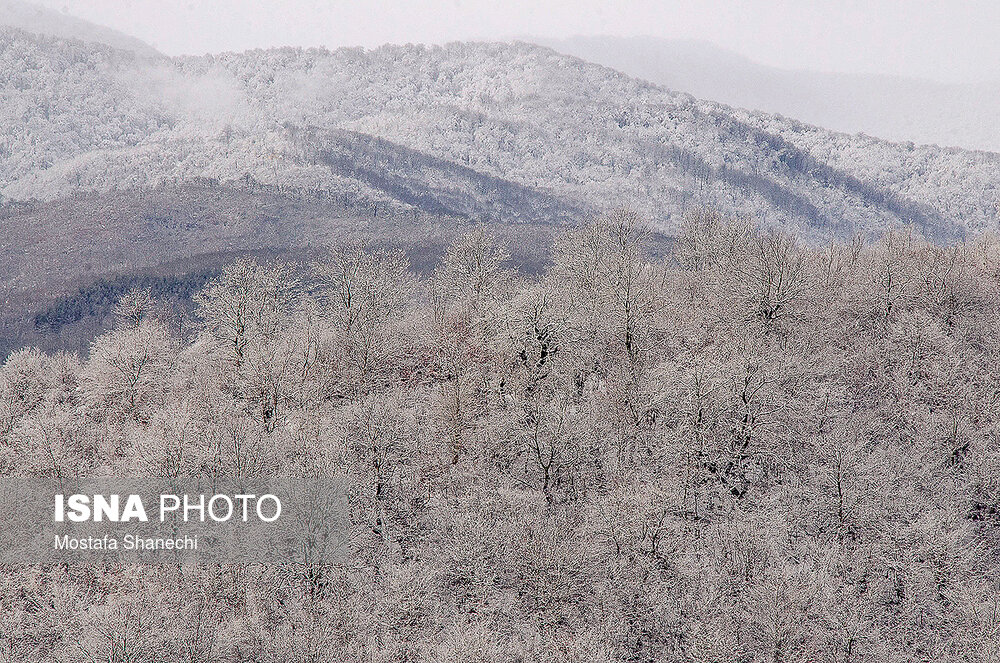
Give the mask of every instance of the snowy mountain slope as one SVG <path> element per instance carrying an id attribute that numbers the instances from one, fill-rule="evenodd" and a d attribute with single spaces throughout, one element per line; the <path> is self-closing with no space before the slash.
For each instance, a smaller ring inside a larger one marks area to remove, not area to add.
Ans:
<path id="1" fill-rule="evenodd" d="M 358 190 L 411 206 L 421 188 L 450 192 L 448 209 L 473 218 L 565 219 L 556 207 L 575 212 L 627 205 L 637 208 L 658 228 L 670 232 L 691 208 L 710 207 L 795 231 L 814 241 L 911 224 L 944 241 L 994 225 L 997 193 L 988 188 L 1000 178 L 1000 156 L 900 145 L 821 130 L 789 120 L 697 100 L 534 45 L 467 43 L 439 47 L 389 46 L 374 50 L 282 49 L 148 62 L 109 49 L 8 31 L 3 35 L 2 68 L 12 70 L 0 112 L 9 119 L 0 171 L 0 191 L 7 199 L 51 199 L 83 190 L 102 191 L 201 177 L 227 182 L 250 179 L 297 191 Z M 25 92 L 62 102 L 49 108 L 22 102 Z M 513 187 L 519 188 L 517 209 L 491 214 L 487 207 L 508 204 Z M 538 196 L 556 201 L 555 206 L 535 204 Z M 488 193 L 502 181 L 504 196 Z M 344 147 L 344 136 L 353 136 L 353 147 Z"/>

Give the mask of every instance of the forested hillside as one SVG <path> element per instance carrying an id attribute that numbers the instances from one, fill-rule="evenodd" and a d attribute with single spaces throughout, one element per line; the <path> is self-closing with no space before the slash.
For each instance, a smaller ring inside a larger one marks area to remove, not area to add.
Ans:
<path id="1" fill-rule="evenodd" d="M 237 255 L 300 256 L 331 237 L 373 239 L 420 252 L 420 239 L 434 234 L 436 247 L 450 242 L 458 228 L 478 222 L 529 229 L 512 232 L 546 250 L 554 227 L 578 224 L 602 211 L 623 204 L 637 210 L 661 233 L 674 235 L 684 214 L 709 209 L 794 233 L 809 242 L 879 236 L 886 229 L 909 227 L 933 242 L 949 243 L 996 227 L 1000 156 L 899 144 L 830 132 L 779 117 L 737 110 L 664 89 L 541 47 L 525 44 L 456 43 L 443 47 L 389 46 L 374 50 L 279 49 L 173 59 L 60 36 L 43 36 L 8 27 L 0 33 L 0 213 L 0 356 L 24 343 L 81 348 L 108 322 L 107 305 L 93 306 L 88 291 L 100 280 L 119 283 L 162 277 L 187 282 Z M 75 327 L 54 326 L 82 311 L 95 313 Z M 525 259 L 534 265 L 548 258 L 533 251 Z"/>
<path id="2" fill-rule="evenodd" d="M 897 144 L 833 133 L 785 119 L 702 102 L 536 46 L 524 44 L 453 44 L 443 48 L 389 46 L 374 50 L 281 49 L 191 58 L 152 57 L 95 43 L 0 28 L 0 118 L 0 227 L 0 354 L 25 342 L 80 348 L 108 319 L 105 314 L 54 338 L 51 325 L 31 326 L 32 319 L 62 319 L 61 311 L 90 310 L 86 290 L 99 279 L 188 278 L 232 255 L 261 253 L 298 255 L 333 234 L 373 236 L 419 252 L 419 238 L 436 233 L 438 246 L 455 237 L 444 230 L 473 222 L 541 228 L 524 236 L 551 237 L 547 227 L 576 224 L 619 203 L 638 209 L 660 233 L 674 234 L 683 215 L 708 208 L 795 233 L 809 242 L 878 235 L 887 228 L 911 227 L 932 241 L 946 243 L 995 227 L 1000 156 Z M 81 301 L 62 301 L 78 288 Z"/>
<path id="3" fill-rule="evenodd" d="M 484 226 L 460 236 L 431 273 L 416 274 L 399 251 L 347 244 L 299 265 L 237 260 L 208 282 L 196 298 L 198 325 L 177 331 L 148 291 L 131 291 L 117 304 L 115 328 L 97 339 L 88 356 L 20 350 L 0 368 L 0 466 L 6 476 L 347 476 L 351 507 L 351 548 L 344 562 L 304 566 L 133 567 L 68 565 L 7 567 L 0 581 L 0 651 L 10 660 L 253 661 L 992 661 L 997 651 L 998 432 L 1000 244 L 990 237 L 951 247 L 929 244 L 910 233 L 889 233 L 870 246 L 858 241 L 809 249 L 792 237 L 705 215 L 690 216 L 666 259 L 649 257 L 646 232 L 635 213 L 617 212 L 556 237 L 552 267 L 533 277 L 509 268 L 506 249 Z"/>
<path id="4" fill-rule="evenodd" d="M 254 256 L 262 260 L 304 260 L 332 241 L 359 241 L 403 251 L 419 272 L 433 270 L 451 240 L 474 225 L 463 218 L 396 206 L 354 194 L 301 196 L 254 182 L 229 185 L 202 181 L 96 194 L 79 194 L 55 201 L 9 205 L 0 222 L 5 231 L 0 250 L 0 357 L 23 345 L 84 351 L 96 333 L 110 326 L 112 302 L 132 286 L 155 285 L 174 296 L 182 309 L 189 308 L 189 284 L 202 282 L 237 256 Z M 512 246 L 511 262 L 528 273 L 538 272 L 550 258 L 554 226 L 534 224 L 496 225 L 496 233 Z M 437 199 L 427 195 L 415 203 L 427 209 L 441 209 Z M 658 236 L 660 251 L 669 241 Z"/>
<path id="5" fill-rule="evenodd" d="M 0 190 L 7 199 L 54 199 L 79 191 L 104 191 L 200 177 L 226 182 L 248 179 L 296 191 L 356 191 L 411 205 L 425 196 L 451 199 L 440 206 L 462 216 L 489 217 L 491 207 L 517 189 L 521 205 L 492 212 L 503 221 L 560 218 L 566 209 L 603 209 L 626 203 L 644 213 L 658 229 L 673 231 L 686 211 L 708 207 L 749 217 L 818 240 L 911 225 L 933 239 L 945 241 L 994 226 L 1000 157 L 990 154 L 892 144 L 820 130 L 772 116 L 751 114 L 665 90 L 610 70 L 528 44 L 455 43 L 444 47 L 388 46 L 374 50 L 281 49 L 168 60 L 150 60 L 100 46 L 37 36 L 5 29 L 0 66 L 10 73 L 0 111 L 6 119 Z M 538 197 L 553 197 L 553 202 L 536 206 Z"/>

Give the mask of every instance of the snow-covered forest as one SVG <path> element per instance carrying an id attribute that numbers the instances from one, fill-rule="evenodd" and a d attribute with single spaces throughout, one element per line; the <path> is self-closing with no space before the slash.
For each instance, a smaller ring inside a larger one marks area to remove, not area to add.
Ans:
<path id="1" fill-rule="evenodd" d="M 643 220 L 620 210 L 557 235 L 552 267 L 533 277 L 511 268 L 506 248 L 484 225 L 455 240 L 433 272 L 416 275 L 399 252 L 341 243 L 310 263 L 287 264 L 237 260 L 199 290 L 194 323 L 178 329 L 147 290 L 130 291 L 116 306 L 114 329 L 96 338 L 88 355 L 18 350 L 0 368 L 0 465 L 4 476 L 347 476 L 353 545 L 345 562 L 304 566 L 131 567 L 114 565 L 7 566 L 0 580 L 0 653 L 5 660 L 104 661 L 992 661 L 997 651 L 998 436 L 1000 243 L 992 236 L 954 247 L 935 246 L 907 232 L 813 249 L 786 235 L 705 214 L 689 215 L 669 257 L 652 259 Z"/>
<path id="2" fill-rule="evenodd" d="M 4 29 L 0 33 L 0 70 L 12 72 L 3 82 L 0 192 L 10 200 L 53 199 L 81 191 L 108 191 L 204 177 L 221 183 L 258 182 L 298 193 L 351 192 L 440 213 L 443 209 L 462 216 L 487 217 L 509 187 L 527 188 L 575 208 L 602 210 L 625 204 L 643 213 L 660 230 L 675 231 L 688 211 L 710 207 L 819 240 L 912 225 L 933 238 L 949 239 L 995 227 L 1000 158 L 993 154 L 901 144 L 825 131 L 784 118 L 738 110 L 668 90 L 531 44 L 454 43 L 444 47 L 388 46 L 374 50 L 277 49 L 182 58 L 152 58 L 104 46 Z M 530 204 L 501 211 L 503 221 L 566 220 L 555 201 L 536 210 Z M 486 185 L 465 186 L 470 178 L 486 178 Z"/>
<path id="3" fill-rule="evenodd" d="M 279 48 L 168 57 L 142 41 L 51 8 L 0 0 L 0 479 L 36 478 L 119 477 L 217 481 L 334 477 L 347 489 L 346 550 L 301 562 L 145 565 L 112 561 L 0 564 L 0 663 L 489 662 L 987 663 L 1000 660 L 1000 335 L 1000 154 L 888 141 L 707 101 L 527 42 L 455 42 L 442 46 L 387 45 L 377 48 Z M 937 122 L 944 109 L 919 109 Z"/>

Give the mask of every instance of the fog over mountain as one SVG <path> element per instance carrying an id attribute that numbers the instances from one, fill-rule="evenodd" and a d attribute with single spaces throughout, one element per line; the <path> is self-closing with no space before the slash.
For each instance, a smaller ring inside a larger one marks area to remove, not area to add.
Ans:
<path id="1" fill-rule="evenodd" d="M 977 150 L 1000 151 L 1000 127 L 995 120 L 1000 114 L 1000 83 L 951 84 L 894 76 L 799 71 L 766 66 L 707 42 L 643 37 L 581 36 L 559 40 L 530 37 L 532 41 L 670 88 L 733 106 L 776 113 L 830 129 L 851 133 L 861 132 L 889 140 L 953 146 Z"/>
<path id="2" fill-rule="evenodd" d="M 71 15 L 35 4 L 16 0 L 0 0 L 0 24 L 33 32 L 63 38 L 70 38 L 109 45 L 119 49 L 132 51 L 143 56 L 159 56 L 158 52 L 152 47 L 139 39 L 107 27 L 77 18 Z"/>

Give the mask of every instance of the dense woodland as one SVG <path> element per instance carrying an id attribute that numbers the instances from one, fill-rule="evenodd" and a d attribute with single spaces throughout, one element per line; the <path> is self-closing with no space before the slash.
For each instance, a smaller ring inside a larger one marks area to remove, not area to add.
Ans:
<path id="1" fill-rule="evenodd" d="M 178 334 L 149 290 L 132 290 L 117 303 L 115 328 L 96 339 L 86 355 L 19 350 L 0 369 L 0 472 L 11 476 L 347 475 L 350 494 L 352 549 L 346 561 L 305 566 L 137 567 L 74 565 L 8 567 L 0 578 L 0 660 L 107 661 L 996 661 L 1000 650 L 996 563 L 1000 502 L 997 400 L 1000 396 L 1000 240 L 989 236 L 952 247 L 933 246 L 908 233 L 887 232 L 880 240 L 806 247 L 788 236 L 704 214 L 689 217 L 669 257 L 649 259 L 643 223 L 624 210 L 558 236 L 550 269 L 537 276 L 512 270 L 506 249 L 484 226 L 455 241 L 435 272 L 417 275 L 399 252 L 343 243 L 308 265 L 234 261 L 196 296 L 197 324 Z"/>

